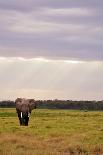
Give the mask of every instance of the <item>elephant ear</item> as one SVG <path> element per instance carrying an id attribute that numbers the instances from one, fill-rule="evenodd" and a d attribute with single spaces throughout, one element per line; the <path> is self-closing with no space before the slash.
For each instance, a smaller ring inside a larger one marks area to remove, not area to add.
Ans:
<path id="1" fill-rule="evenodd" d="M 22 98 L 17 98 L 15 101 L 15 103 L 22 102 Z"/>
<path id="2" fill-rule="evenodd" d="M 34 109 L 36 109 L 36 104 L 34 99 L 29 99 L 29 112 L 32 113 L 30 112 Z"/>
<path id="3" fill-rule="evenodd" d="M 16 110 L 19 111 L 21 107 L 22 99 L 23 98 L 17 98 L 15 101 L 16 106 Z"/>

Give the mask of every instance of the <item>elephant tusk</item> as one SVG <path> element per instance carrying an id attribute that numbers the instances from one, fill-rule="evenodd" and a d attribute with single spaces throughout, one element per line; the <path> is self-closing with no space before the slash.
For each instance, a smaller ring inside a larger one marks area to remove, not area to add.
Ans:
<path id="1" fill-rule="evenodd" d="M 22 111 L 21 113 L 21 119 L 22 117 Z"/>
<path id="2" fill-rule="evenodd" d="M 28 117 L 30 117 L 30 113 L 28 113 Z"/>

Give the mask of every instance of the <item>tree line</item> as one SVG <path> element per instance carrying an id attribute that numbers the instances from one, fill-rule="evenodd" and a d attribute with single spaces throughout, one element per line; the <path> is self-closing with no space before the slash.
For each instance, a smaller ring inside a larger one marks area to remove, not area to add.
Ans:
<path id="1" fill-rule="evenodd" d="M 36 100 L 36 104 L 37 108 L 52 109 L 68 109 L 83 110 L 103 110 L 103 100 L 99 101 L 81 101 L 65 100 L 60 100 L 56 99 L 54 100 Z M 14 108 L 15 106 L 15 102 L 13 101 L 7 100 L 9 101 L 0 101 L 0 107 L 3 108 Z"/>

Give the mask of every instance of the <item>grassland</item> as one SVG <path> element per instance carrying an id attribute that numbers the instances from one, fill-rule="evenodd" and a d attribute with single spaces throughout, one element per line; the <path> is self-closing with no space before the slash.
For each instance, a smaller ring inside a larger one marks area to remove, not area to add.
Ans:
<path id="1" fill-rule="evenodd" d="M 86 112 L 82 111 L 62 110 L 53 110 L 39 109 L 33 110 L 33 111 L 30 118 L 29 126 L 27 127 L 23 126 L 19 126 L 17 115 L 15 111 L 15 109 L 0 109 L 0 155 L 103 155 L 103 112 Z"/>

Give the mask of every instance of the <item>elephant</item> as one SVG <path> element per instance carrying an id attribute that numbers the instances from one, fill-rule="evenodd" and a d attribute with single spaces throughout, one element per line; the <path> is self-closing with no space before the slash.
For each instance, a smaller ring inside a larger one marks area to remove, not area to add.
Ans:
<path id="1" fill-rule="evenodd" d="M 29 99 L 21 98 L 17 98 L 15 101 L 16 106 L 16 110 L 18 115 L 20 125 L 27 126 L 28 126 L 29 118 L 30 115 L 32 110 L 35 109 L 36 109 L 36 103 L 34 99 Z"/>

